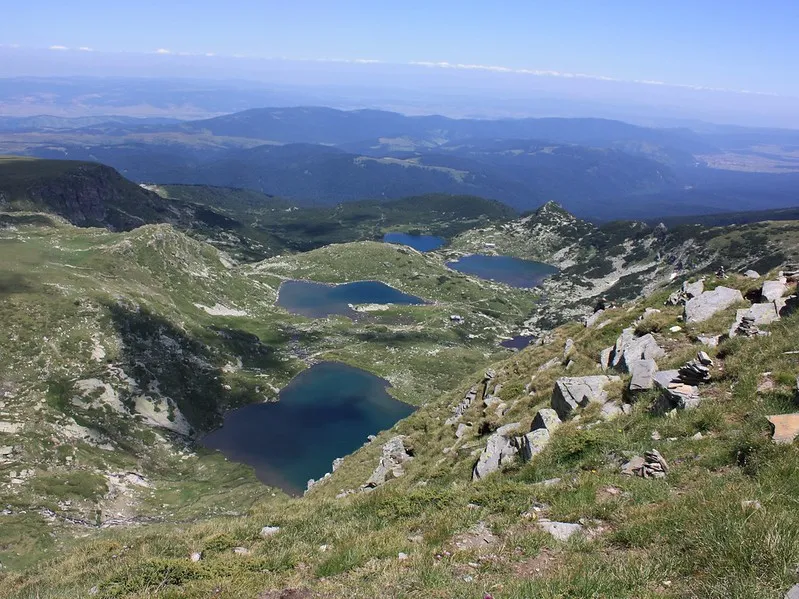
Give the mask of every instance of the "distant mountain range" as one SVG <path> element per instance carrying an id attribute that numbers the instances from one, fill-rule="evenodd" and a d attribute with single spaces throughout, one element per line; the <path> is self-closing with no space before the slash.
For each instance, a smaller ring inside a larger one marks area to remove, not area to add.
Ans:
<path id="1" fill-rule="evenodd" d="M 774 150 L 765 153 L 741 145 L 762 140 L 792 141 L 790 133 L 771 130 L 714 128 L 699 133 L 688 128 L 654 129 L 606 119 L 455 119 L 439 116 L 409 116 L 378 110 L 345 111 L 316 107 L 254 109 L 210 119 L 186 122 L 105 117 L 78 122 L 43 116 L 14 122 L 0 120 L 0 151 L 52 158 L 94 161 L 112 166 L 134 181 L 162 184 L 195 184 L 242 188 L 278 196 L 294 204 L 330 206 L 343 202 L 367 199 L 382 201 L 429 193 L 472 195 L 497 199 L 520 211 L 533 209 L 548 201 L 555 201 L 581 217 L 602 220 L 686 215 L 735 210 L 787 207 L 798 203 L 799 173 L 790 173 L 790 155 L 779 165 L 783 174 L 737 172 L 705 167 L 702 158 L 736 151 L 736 161 L 746 154 L 754 160 L 772 160 Z"/>

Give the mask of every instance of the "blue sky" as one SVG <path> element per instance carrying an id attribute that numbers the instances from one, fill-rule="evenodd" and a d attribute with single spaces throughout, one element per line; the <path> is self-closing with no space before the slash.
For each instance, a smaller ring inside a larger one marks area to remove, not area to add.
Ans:
<path id="1" fill-rule="evenodd" d="M 4 5 L 0 22 L 0 44 L 36 48 L 61 46 L 74 50 L 82 47 L 104 52 L 150 53 L 160 49 L 178 53 L 283 57 L 291 59 L 372 59 L 394 64 L 423 62 L 490 66 L 606 77 L 628 81 L 645 81 L 758 92 L 799 97 L 799 78 L 796 73 L 799 62 L 799 3 L 792 0 L 764 0 L 758 3 L 733 0 L 618 1 L 614 0 L 539 2 L 532 0 L 485 1 L 405 0 L 400 2 L 339 0 L 288 1 L 254 0 L 136 0 L 30 0 Z"/>

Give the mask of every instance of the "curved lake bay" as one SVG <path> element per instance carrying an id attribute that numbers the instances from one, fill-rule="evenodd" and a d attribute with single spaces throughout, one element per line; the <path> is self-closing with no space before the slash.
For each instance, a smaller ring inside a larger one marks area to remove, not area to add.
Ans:
<path id="1" fill-rule="evenodd" d="M 446 242 L 445 238 L 429 235 L 416 235 L 399 232 L 393 232 L 391 233 L 386 233 L 383 238 L 383 242 L 405 245 L 422 252 L 428 252 L 442 247 Z"/>
<path id="2" fill-rule="evenodd" d="M 258 478 L 266 484 L 279 487 L 291 494 L 302 494 L 308 480 L 319 478 L 329 471 L 333 460 L 351 453 L 363 444 L 368 436 L 389 428 L 414 411 L 414 407 L 392 398 L 386 391 L 389 382 L 366 371 L 337 362 L 322 362 L 298 374 L 281 392 L 277 402 L 249 405 L 226 413 L 222 427 L 206 435 L 201 441 L 205 447 L 221 451 L 228 459 L 252 466 Z"/>
<path id="3" fill-rule="evenodd" d="M 294 314 L 315 318 L 325 317 L 332 314 L 355 315 L 349 304 L 388 304 L 421 305 L 425 303 L 423 299 L 404 293 L 380 281 L 360 281 L 336 285 L 297 280 L 290 280 L 282 283 L 279 289 L 277 304 Z"/>

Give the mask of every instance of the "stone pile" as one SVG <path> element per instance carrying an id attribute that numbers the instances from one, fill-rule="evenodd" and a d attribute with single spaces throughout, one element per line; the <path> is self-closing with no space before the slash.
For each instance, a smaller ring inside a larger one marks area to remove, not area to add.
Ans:
<path id="1" fill-rule="evenodd" d="M 686 384 L 695 386 L 703 383 L 707 383 L 711 380 L 710 367 L 714 363 L 706 352 L 701 351 L 697 354 L 697 358 L 688 362 L 678 370 L 678 376 L 681 382 Z"/>
<path id="2" fill-rule="evenodd" d="M 696 386 L 684 383 L 680 378 L 679 370 L 668 370 L 655 373 L 654 378 L 655 387 L 661 389 L 661 401 L 654 406 L 655 412 L 667 412 L 673 409 L 689 409 L 697 406 L 701 400 Z"/>
<path id="3" fill-rule="evenodd" d="M 648 479 L 665 478 L 669 470 L 669 466 L 663 457 L 656 449 L 645 452 L 644 457 L 636 456 L 622 466 L 622 474 L 630 476 L 637 476 Z"/>

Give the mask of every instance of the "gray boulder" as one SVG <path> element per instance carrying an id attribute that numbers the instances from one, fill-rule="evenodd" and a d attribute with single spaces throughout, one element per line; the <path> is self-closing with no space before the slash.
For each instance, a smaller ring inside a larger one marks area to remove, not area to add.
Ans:
<path id="1" fill-rule="evenodd" d="M 483 451 L 473 469 L 472 480 L 478 480 L 493 472 L 499 470 L 502 466 L 513 462 L 518 454 L 518 449 L 512 437 L 512 433 L 517 431 L 520 427 L 520 422 L 505 425 L 496 430 L 487 440 L 486 448 Z"/>
<path id="2" fill-rule="evenodd" d="M 739 302 L 743 302 L 744 298 L 739 290 L 720 286 L 711 291 L 707 291 L 687 301 L 685 305 L 685 321 L 689 323 L 702 322 L 709 319 L 717 313 Z"/>
<path id="3" fill-rule="evenodd" d="M 750 269 L 750 270 L 745 271 L 744 276 L 751 279 L 756 279 L 760 278 L 760 274 L 756 271 Z"/>
<path id="4" fill-rule="evenodd" d="M 608 398 L 607 393 L 603 390 L 608 383 L 620 380 L 618 376 L 597 375 L 595 376 L 573 377 L 564 377 L 557 380 L 552 394 L 551 405 L 561 419 L 565 418 L 573 411 L 579 407 L 584 407 L 591 403 L 606 403 Z"/>
<path id="5" fill-rule="evenodd" d="M 555 410 L 548 408 L 544 408 L 537 412 L 531 424 L 531 431 L 542 429 L 549 431 L 550 433 L 557 429 L 562 423 Z"/>
<path id="6" fill-rule="evenodd" d="M 551 439 L 551 434 L 547 429 L 541 428 L 530 432 L 517 439 L 517 443 L 521 457 L 526 462 L 530 461 L 533 457 L 542 451 L 549 443 Z"/>
<path id="7" fill-rule="evenodd" d="M 785 596 L 785 599 L 799 599 L 799 584 L 795 584 L 791 589 L 789 589 Z"/>
<path id="8" fill-rule="evenodd" d="M 658 369 L 656 362 L 652 359 L 632 360 L 628 365 L 629 370 L 632 376 L 629 385 L 629 391 L 635 393 L 652 389 L 654 386 L 654 376 Z"/>
<path id="9" fill-rule="evenodd" d="M 781 298 L 787 290 L 787 287 L 785 279 L 781 279 L 776 281 L 764 281 L 761 292 L 762 301 L 768 302 L 772 302 Z"/>
<path id="10" fill-rule="evenodd" d="M 560 541 L 566 541 L 574 535 L 584 532 L 584 528 L 581 524 L 560 522 L 552 521 L 545 518 L 538 519 L 538 527 L 545 532 L 549 533 L 551 536 Z"/>

